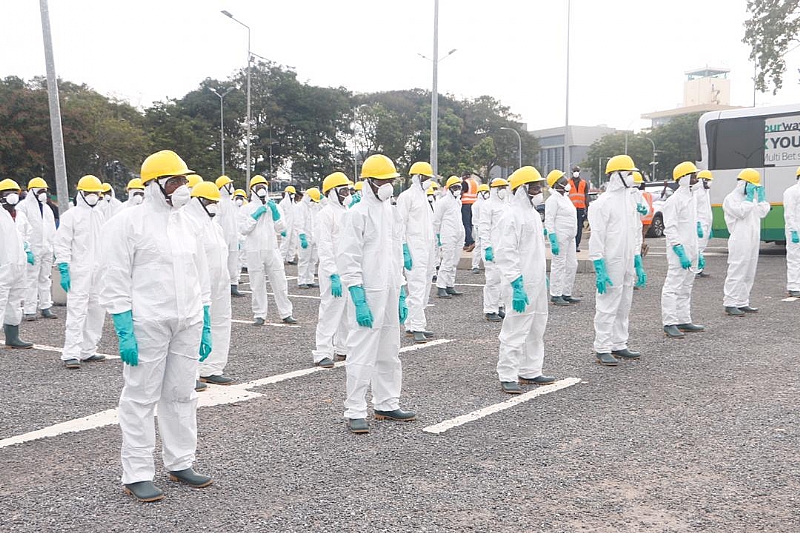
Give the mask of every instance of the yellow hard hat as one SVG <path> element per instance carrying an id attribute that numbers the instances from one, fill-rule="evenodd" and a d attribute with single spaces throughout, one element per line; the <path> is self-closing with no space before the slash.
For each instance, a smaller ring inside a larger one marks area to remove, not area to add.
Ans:
<path id="1" fill-rule="evenodd" d="M 738 175 L 737 179 L 753 184 L 751 185 L 760 186 L 761 184 L 761 176 L 759 172 L 754 169 L 750 168 L 743 169 Z"/>
<path id="2" fill-rule="evenodd" d="M 184 176 L 192 173 L 193 171 L 189 169 L 184 161 L 174 152 L 170 150 L 163 150 L 147 157 L 143 163 L 141 169 L 141 179 L 143 184 L 146 184 L 152 180 L 162 177 L 171 176 Z"/>
<path id="3" fill-rule="evenodd" d="M 311 199 L 311 200 L 315 202 L 319 202 L 321 198 L 321 194 L 318 188 L 314 187 L 314 188 L 309 189 L 305 192 Z"/>
<path id="4" fill-rule="evenodd" d="M 644 183 L 644 180 L 642 174 L 638 171 L 634 171 L 633 174 L 633 183 L 635 184 L 639 184 Z"/>
<path id="5" fill-rule="evenodd" d="M 496 178 L 491 181 L 490 188 L 504 187 L 509 186 L 509 182 L 505 179 L 501 178 Z"/>
<path id="6" fill-rule="evenodd" d="M 255 185 L 264 183 L 262 184 L 268 185 L 268 182 L 264 176 L 260 175 L 256 175 L 251 178 L 249 185 L 249 188 L 252 189 Z"/>
<path id="7" fill-rule="evenodd" d="M 236 189 L 234 192 L 234 196 L 238 196 L 245 197 L 247 196 L 246 192 L 242 189 Z"/>
<path id="8" fill-rule="evenodd" d="M 191 189 L 198 184 L 203 181 L 202 177 L 196 174 L 190 174 L 186 176 L 187 178 L 187 186 Z"/>
<path id="9" fill-rule="evenodd" d="M 27 188 L 29 190 L 35 188 L 41 188 L 48 189 L 48 186 L 44 179 L 40 177 L 33 177 L 29 182 Z"/>
<path id="10" fill-rule="evenodd" d="M 440 186 L 437 182 L 433 181 L 435 182 L 431 182 L 431 185 L 430 183 L 429 188 L 431 188 L 435 190 L 440 188 Z"/>
<path id="11" fill-rule="evenodd" d="M 427 195 L 430 196 L 435 194 L 435 188 L 433 187 L 429 187 L 426 192 Z"/>
<path id="12" fill-rule="evenodd" d="M 9 179 L 5 179 L 0 182 L 0 191 L 7 191 L 12 190 L 21 191 L 20 186 L 13 180 Z"/>
<path id="13" fill-rule="evenodd" d="M 638 170 L 635 165 L 631 157 L 627 155 L 618 155 L 609 159 L 606 166 L 605 173 L 609 174 L 616 171 L 633 171 Z"/>
<path id="14" fill-rule="evenodd" d="M 77 191 L 101 193 L 103 189 L 103 185 L 97 177 L 93 175 L 84 175 L 78 182 L 77 187 Z"/>
<path id="15" fill-rule="evenodd" d="M 798 167 L 796 171 L 796 177 L 800 177 L 800 167 Z"/>
<path id="16" fill-rule="evenodd" d="M 673 180 L 677 181 L 681 178 L 687 175 L 698 172 L 698 170 L 694 163 L 688 161 L 684 161 L 675 166 L 673 170 Z"/>
<path id="17" fill-rule="evenodd" d="M 516 190 L 521 185 L 534 182 L 544 181 L 544 180 L 538 170 L 532 166 L 523 166 L 512 173 L 509 179 L 512 190 Z"/>
<path id="18" fill-rule="evenodd" d="M 225 175 L 221 175 L 223 176 L 219 176 L 215 181 L 215 184 L 218 189 L 220 189 L 226 185 L 229 184 L 233 183 L 233 180 L 227 176 Z"/>
<path id="19" fill-rule="evenodd" d="M 284 189 L 284 192 L 289 193 L 296 194 L 296 189 L 294 186 L 290 185 Z"/>
<path id="20" fill-rule="evenodd" d="M 552 188 L 558 180 L 565 176 L 564 172 L 560 170 L 554 169 L 548 173 L 546 179 L 548 187 Z"/>
<path id="21" fill-rule="evenodd" d="M 140 178 L 132 178 L 128 183 L 126 189 L 129 190 L 135 190 L 133 189 L 143 190 L 144 186 Z"/>
<path id="22" fill-rule="evenodd" d="M 445 187 L 449 189 L 452 186 L 456 184 L 460 184 L 462 183 L 462 179 L 460 177 L 456 176 L 452 176 L 447 179 Z"/>
<path id="23" fill-rule="evenodd" d="M 489 185 L 487 184 L 482 184 L 478 186 L 477 191 L 478 192 L 489 192 Z"/>
<path id="24" fill-rule="evenodd" d="M 361 191 L 363 188 L 364 183 L 363 181 L 359 181 L 355 183 L 354 188 L 355 191 Z"/>
<path id="25" fill-rule="evenodd" d="M 102 188 L 102 192 L 104 193 L 109 192 L 112 190 L 112 186 L 108 183 L 106 182 L 104 182 L 101 184 Z"/>
<path id="26" fill-rule="evenodd" d="M 423 162 L 415 162 L 411 167 L 409 171 L 409 175 L 421 175 L 429 177 L 434 177 L 432 166 L 427 162 Z"/>
<path id="27" fill-rule="evenodd" d="M 714 180 L 712 174 L 710 170 L 700 170 L 697 175 L 698 179 Z"/>
<path id="28" fill-rule="evenodd" d="M 394 179 L 400 176 L 393 162 L 387 156 L 380 154 L 374 154 L 366 159 L 363 163 L 360 176 L 363 178 L 372 178 L 382 180 Z"/>
<path id="29" fill-rule="evenodd" d="M 322 188 L 322 193 L 327 194 L 332 188 L 340 186 L 347 186 L 350 182 L 346 175 L 342 172 L 335 172 L 325 177 L 323 181 Z"/>
<path id="30" fill-rule="evenodd" d="M 194 197 L 204 198 L 212 201 L 219 202 L 221 197 L 220 192 L 216 185 L 211 182 L 201 181 L 192 188 L 191 197 L 196 198 Z"/>

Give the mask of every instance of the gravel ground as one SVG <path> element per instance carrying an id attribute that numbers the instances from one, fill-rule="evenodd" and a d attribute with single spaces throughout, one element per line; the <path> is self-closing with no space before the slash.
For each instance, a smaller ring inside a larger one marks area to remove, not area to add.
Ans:
<path id="1" fill-rule="evenodd" d="M 111 426 L 0 448 L 0 531 L 333 531 L 797 531 L 800 521 L 797 411 L 798 399 L 796 312 L 800 302 L 784 302 L 785 260 L 776 246 L 764 245 L 751 301 L 762 312 L 741 318 L 725 317 L 721 304 L 725 265 L 725 241 L 714 240 L 707 259 L 711 277 L 695 281 L 693 319 L 709 328 L 684 340 L 666 340 L 660 329 L 660 289 L 666 270 L 663 240 L 650 239 L 651 253 L 645 260 L 650 286 L 634 293 L 630 347 L 644 352 L 642 360 L 607 369 L 596 364 L 592 355 L 594 274 L 578 274 L 576 291 L 585 301 L 569 308 L 550 307 L 544 371 L 559 378 L 578 377 L 583 382 L 434 436 L 422 428 L 510 398 L 500 392 L 495 371 L 500 326 L 483 320 L 481 287 L 463 286 L 464 296 L 447 301 L 432 298 L 428 327 L 451 342 L 404 353 L 403 407 L 418 410 L 419 420 L 412 423 L 372 422 L 370 435 L 348 435 L 343 424 L 344 368 L 336 368 L 252 389 L 263 395 L 252 400 L 200 409 L 197 470 L 215 476 L 215 485 L 196 491 L 168 482 L 158 456 L 156 480 L 168 497 L 157 504 L 138 504 L 120 491 L 119 427 Z M 116 407 L 122 383 L 119 360 L 88 364 L 76 371 L 63 369 L 55 352 L 0 350 L 0 373 L 10 377 L 2 392 L 0 439 Z M 318 300 L 293 297 L 300 328 L 233 326 L 233 344 L 227 373 L 243 382 L 310 367 Z M 22 323 L 23 337 L 44 345 L 62 346 L 64 308 L 55 310 L 63 320 Z M 234 319 L 250 320 L 250 297 L 234 299 Z M 116 354 L 116 341 L 109 319 L 99 351 Z M 459 283 L 483 284 L 483 275 L 459 270 Z M 316 289 L 300 291 L 290 279 L 291 294 L 316 295 Z M 270 320 L 279 321 L 272 305 Z"/>

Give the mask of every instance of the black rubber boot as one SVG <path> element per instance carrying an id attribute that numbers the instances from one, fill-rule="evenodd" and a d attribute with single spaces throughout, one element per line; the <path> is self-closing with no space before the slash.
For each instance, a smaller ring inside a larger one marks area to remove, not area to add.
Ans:
<path id="1" fill-rule="evenodd" d="M 244 295 L 238 289 L 238 285 L 231 285 L 231 295 L 235 297 L 243 297 Z"/>
<path id="2" fill-rule="evenodd" d="M 454 289 L 454 287 L 448 287 L 445 289 L 447 293 L 448 294 L 452 296 L 462 295 L 463 293 Z"/>
<path id="3" fill-rule="evenodd" d="M 618 360 L 610 353 L 596 353 L 596 357 L 599 364 L 606 366 L 618 366 Z"/>
<path id="4" fill-rule="evenodd" d="M 203 383 L 208 383 L 218 385 L 224 385 L 222 386 L 232 385 L 235 381 L 234 379 L 223 375 L 213 375 L 204 377 L 202 375 L 199 380 Z"/>
<path id="5" fill-rule="evenodd" d="M 314 364 L 319 367 L 328 369 L 333 368 L 334 368 L 334 362 L 331 358 L 327 357 L 326 357 L 321 360 L 315 363 Z"/>
<path id="6" fill-rule="evenodd" d="M 579 303 L 583 299 L 579 298 L 573 297 L 572 296 L 562 295 L 562 298 L 566 301 L 571 304 Z"/>
<path id="7" fill-rule="evenodd" d="M 501 322 L 503 319 L 496 313 L 485 313 L 485 317 L 488 321 L 493 322 Z"/>
<path id="8" fill-rule="evenodd" d="M 506 316 L 505 308 L 504 307 L 500 307 L 497 314 L 502 319 L 504 319 Z"/>
<path id="9" fill-rule="evenodd" d="M 628 348 L 625 348 L 621 350 L 612 350 L 612 355 L 619 358 L 628 359 L 637 359 L 641 357 L 641 353 L 629 350 Z"/>
<path id="10" fill-rule="evenodd" d="M 447 289 L 442 288 L 438 288 L 437 291 L 437 297 L 447 299 L 451 298 L 450 294 L 448 294 Z"/>
<path id="11" fill-rule="evenodd" d="M 43 318 L 52 319 L 56 319 L 59 317 L 53 313 L 50 307 L 46 309 L 42 309 L 41 311 L 41 315 Z"/>
<path id="12" fill-rule="evenodd" d="M 412 411 L 404 411 L 401 409 L 396 409 L 391 411 L 383 411 L 375 410 L 374 412 L 376 420 L 411 421 L 416 420 L 416 413 Z"/>
<path id="13" fill-rule="evenodd" d="M 363 417 L 358 419 L 347 419 L 347 426 L 348 430 L 352 433 L 358 434 L 369 433 L 369 427 L 367 421 Z"/>
<path id="14" fill-rule="evenodd" d="M 663 327 L 664 332 L 667 337 L 672 338 L 684 338 L 685 336 L 683 332 L 675 325 L 669 325 Z"/>
<path id="15" fill-rule="evenodd" d="M 679 324 L 675 327 L 682 332 L 701 332 L 705 331 L 705 326 L 691 323 L 684 324 Z"/>
<path id="16" fill-rule="evenodd" d="M 527 378 L 519 377 L 519 383 L 526 385 L 548 385 L 553 383 L 556 381 L 556 377 L 541 375 L 534 378 Z"/>
<path id="17" fill-rule="evenodd" d="M 419 344 L 426 343 L 427 343 L 429 339 L 425 336 L 424 332 L 418 331 L 417 332 L 413 332 L 413 338 L 414 342 Z"/>
<path id="18" fill-rule="evenodd" d="M 736 307 L 725 307 L 725 312 L 730 316 L 744 316 L 745 312 L 742 310 Z"/>
<path id="19" fill-rule="evenodd" d="M 508 394 L 522 394 L 523 391 L 517 382 L 500 382 L 501 390 Z"/>
<path id="20" fill-rule="evenodd" d="M 22 341 L 19 337 L 19 325 L 15 326 L 4 324 L 5 345 L 14 349 L 32 349 L 33 343 Z"/>
<path id="21" fill-rule="evenodd" d="M 123 489 L 125 493 L 132 496 L 137 500 L 141 502 L 153 502 L 158 501 L 164 498 L 164 494 L 162 490 L 155 486 L 152 481 L 143 481 L 124 485 Z"/>
<path id="22" fill-rule="evenodd" d="M 562 296 L 552 296 L 551 299 L 551 303 L 552 303 L 557 306 L 570 306 L 569 302 L 565 300 Z"/>
<path id="23" fill-rule="evenodd" d="M 169 472 L 169 480 L 182 483 L 194 488 L 203 488 L 213 484 L 213 478 L 196 473 L 191 467 L 183 470 Z"/>
<path id="24" fill-rule="evenodd" d="M 758 308 L 756 308 L 749 306 L 745 306 L 737 308 L 741 311 L 745 313 L 754 313 L 758 312 Z"/>

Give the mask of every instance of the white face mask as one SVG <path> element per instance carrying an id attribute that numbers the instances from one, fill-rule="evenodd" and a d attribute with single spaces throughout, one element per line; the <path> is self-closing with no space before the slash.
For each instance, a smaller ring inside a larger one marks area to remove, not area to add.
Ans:
<path id="1" fill-rule="evenodd" d="M 573 172 L 572 175 L 574 178 L 578 178 L 580 175 L 580 173 L 578 172 Z"/>
<path id="2" fill-rule="evenodd" d="M 235 201 L 235 204 L 239 207 L 243 205 L 243 199 L 239 198 L 238 197 Z"/>
<path id="3" fill-rule="evenodd" d="M 46 191 L 41 191 L 37 196 L 38 201 L 41 203 L 46 203 L 48 196 Z"/>
<path id="4" fill-rule="evenodd" d="M 91 194 L 85 195 L 84 194 L 84 199 L 88 205 L 93 207 L 98 204 L 99 199 L 99 195 L 94 193 Z"/>
<path id="5" fill-rule="evenodd" d="M 534 207 L 540 205 L 544 203 L 544 197 L 543 193 L 539 193 L 531 198 L 531 202 Z"/>
<path id="6" fill-rule="evenodd" d="M 105 194 L 104 198 L 106 202 L 110 202 L 112 198 L 112 197 L 110 192 Z"/>
<path id="7" fill-rule="evenodd" d="M 134 194 L 131 198 L 131 200 L 134 205 L 138 205 L 142 203 L 143 199 L 143 195 L 141 194 Z"/>
<path id="8" fill-rule="evenodd" d="M 459 189 L 458 191 L 451 191 L 454 197 L 454 198 L 459 199 L 461 198 L 462 193 Z"/>
<path id="9" fill-rule="evenodd" d="M 19 196 L 17 193 L 13 193 L 6 196 L 5 201 L 8 205 L 16 205 L 19 201 Z"/>
<path id="10" fill-rule="evenodd" d="M 263 198 L 267 196 L 267 192 L 266 188 L 261 188 L 255 191 L 257 196 L 261 198 Z"/>
<path id="11" fill-rule="evenodd" d="M 429 188 L 432 182 L 432 180 L 431 179 L 427 179 L 421 183 L 422 190 L 425 191 Z"/>
<path id="12" fill-rule="evenodd" d="M 191 193 L 187 185 L 181 185 L 170 195 L 171 203 L 174 208 L 179 208 L 185 205 L 190 201 L 191 197 Z"/>
<path id="13" fill-rule="evenodd" d="M 502 188 L 497 191 L 498 198 L 501 200 L 505 200 L 507 197 L 508 192 L 506 188 Z"/>
<path id="14" fill-rule="evenodd" d="M 216 203 L 212 203 L 205 206 L 205 208 L 207 212 L 212 218 L 217 214 L 218 210 L 218 206 Z"/>
<path id="15" fill-rule="evenodd" d="M 385 183 L 378 188 L 377 195 L 378 199 L 382 201 L 387 201 L 392 197 L 393 193 L 393 186 L 389 183 Z"/>
<path id="16" fill-rule="evenodd" d="M 228 194 L 233 194 L 234 191 L 232 183 L 228 183 L 223 187 Z"/>
<path id="17" fill-rule="evenodd" d="M 568 182 L 564 189 L 566 193 L 569 193 L 572 189 L 571 183 Z"/>

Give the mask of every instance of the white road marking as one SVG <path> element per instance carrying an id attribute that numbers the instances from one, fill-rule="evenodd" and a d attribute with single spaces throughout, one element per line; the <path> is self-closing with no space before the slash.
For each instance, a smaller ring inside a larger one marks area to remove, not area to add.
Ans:
<path id="1" fill-rule="evenodd" d="M 423 428 L 424 432 L 435 434 L 441 434 L 448 430 L 479 419 L 494 413 L 499 412 L 542 395 L 554 392 L 579 383 L 582 379 L 572 377 L 557 381 L 550 385 L 542 386 L 498 404 L 494 404 L 486 407 L 458 417 L 444 421 L 440 423 Z"/>
<path id="2" fill-rule="evenodd" d="M 486 285 L 484 284 L 480 284 L 460 283 L 456 283 L 455 286 L 477 287 L 483 287 Z"/>
<path id="3" fill-rule="evenodd" d="M 291 298 L 310 299 L 320 300 L 320 296 L 304 295 L 289 294 L 287 295 Z M 267 294 L 274 297 L 274 293 L 272 293 L 268 292 Z"/>
<path id="4" fill-rule="evenodd" d="M 53 352 L 62 353 L 63 349 L 64 348 L 60 348 L 46 345 L 34 344 L 32 348 L 44 351 L 49 351 Z M 102 355 L 109 359 L 118 359 L 121 358 L 117 355 L 104 354 L 100 353 L 96 353 L 96 355 Z"/>
<path id="5" fill-rule="evenodd" d="M 266 323 L 266 326 L 279 327 L 298 328 L 302 326 L 296 324 L 274 323 Z M 231 322 L 234 323 L 245 324 L 252 325 L 253 321 L 251 320 L 244 320 L 232 319 Z"/>
<path id="6" fill-rule="evenodd" d="M 797 300 L 800 299 L 800 298 L 794 297 L 786 297 L 788 298 L 781 299 L 781 301 L 786 302 L 792 302 Z"/>

